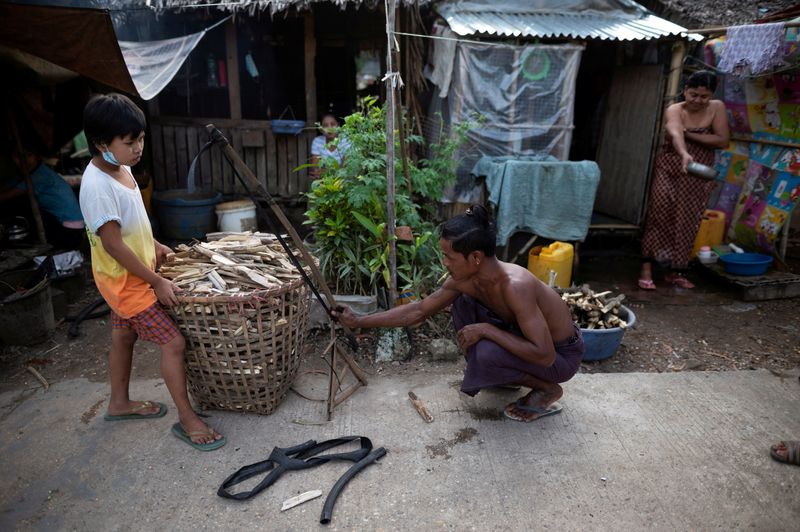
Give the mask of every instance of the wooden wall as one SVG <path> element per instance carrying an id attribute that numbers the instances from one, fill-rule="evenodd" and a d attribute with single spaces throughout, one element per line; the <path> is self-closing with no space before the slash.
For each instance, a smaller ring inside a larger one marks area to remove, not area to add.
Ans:
<path id="1" fill-rule="evenodd" d="M 651 168 L 659 132 L 659 122 L 664 92 L 664 82 L 661 65 L 633 65 L 616 68 L 613 73 L 597 155 L 597 162 L 601 170 L 601 178 L 597 191 L 594 207 L 596 211 L 635 225 L 641 225 L 644 219 Z"/>
<path id="2" fill-rule="evenodd" d="M 310 162 L 310 146 L 316 131 L 308 129 L 296 135 L 273 134 L 269 121 L 247 120 L 179 118 L 175 117 L 155 117 L 151 119 L 149 144 L 152 151 L 154 188 L 158 190 L 185 188 L 189 166 L 193 158 L 209 138 L 204 125 L 214 123 L 228 139 L 236 151 L 273 197 L 278 201 L 303 201 L 301 194 L 307 191 L 310 183 L 307 170 L 293 171 L 297 166 Z M 209 188 L 225 194 L 243 194 L 244 190 L 239 183 L 219 148 L 213 146 L 203 154 L 197 164 L 195 182 L 197 188 Z"/>

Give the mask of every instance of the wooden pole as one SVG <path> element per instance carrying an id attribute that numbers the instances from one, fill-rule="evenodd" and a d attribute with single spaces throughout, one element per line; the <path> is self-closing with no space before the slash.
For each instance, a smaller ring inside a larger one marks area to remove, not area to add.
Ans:
<path id="1" fill-rule="evenodd" d="M 689 34 L 691 33 L 703 35 L 714 34 L 719 34 L 726 33 L 729 28 L 734 26 L 717 26 L 715 27 L 704 28 L 694 29 L 688 29 L 685 33 Z M 800 21 L 788 21 L 784 23 L 784 27 L 787 28 L 800 27 Z"/>
<path id="2" fill-rule="evenodd" d="M 312 276 L 318 283 L 320 292 L 324 295 L 331 309 L 335 309 L 336 303 L 332 293 L 327 284 L 314 259 L 308 251 L 303 241 L 299 235 L 274 199 L 245 163 L 218 129 L 213 124 L 209 124 L 205 127 L 213 140 L 223 143 L 222 149 L 225 156 L 235 167 L 238 171 L 238 175 L 243 179 L 247 179 L 249 187 L 257 192 L 259 196 L 265 200 L 276 217 L 289 235 L 302 257 L 305 264 L 311 270 Z M 347 352 L 341 351 L 342 356 L 357 378 L 366 386 L 366 375 Z M 346 335 L 352 337 L 352 331 L 344 325 L 340 324 Z"/>
<path id="3" fill-rule="evenodd" d="M 753 138 L 752 136 L 740 135 L 731 135 L 729 140 L 734 141 L 765 144 L 774 145 L 789 148 L 796 149 L 800 148 L 800 143 L 796 143 L 785 141 L 781 141 L 769 139 L 765 139 Z"/>
<path id="4" fill-rule="evenodd" d="M 36 226 L 37 238 L 40 244 L 46 244 L 46 236 L 43 222 L 37 199 L 36 198 L 29 169 L 27 167 L 27 153 L 22 144 L 21 138 L 13 116 L 9 108 L 6 114 L 6 121 L 10 130 L 16 153 L 20 156 L 20 168 L 17 169 L 25 175 L 26 191 L 35 225 Z"/>
<path id="5" fill-rule="evenodd" d="M 228 93 L 230 116 L 231 119 L 241 119 L 241 95 L 238 54 L 237 33 L 235 22 L 232 17 L 225 24 L 226 65 L 228 80 Z"/>
<path id="6" fill-rule="evenodd" d="M 395 39 L 394 35 L 395 23 L 395 0 L 387 0 L 386 6 L 387 60 L 386 92 L 387 96 L 386 127 L 386 161 L 387 183 L 387 234 L 389 238 L 389 260 L 390 276 L 388 304 L 390 308 L 395 306 L 397 294 L 396 255 L 395 224 L 394 183 L 394 155 L 395 103 L 395 90 L 396 78 L 393 64 L 394 46 Z"/>
<path id="7" fill-rule="evenodd" d="M 315 21 L 313 11 L 307 11 L 304 16 L 304 57 L 305 89 L 306 125 L 310 127 L 314 125 L 317 121 L 317 101 L 315 67 L 316 48 L 315 29 Z"/>
<path id="8" fill-rule="evenodd" d="M 668 78 L 667 95 L 664 107 L 665 108 L 672 104 L 677 96 L 682 70 L 683 61 L 686 53 L 686 42 L 679 40 L 674 43 L 672 47 L 672 55 L 669 74 Z"/>
<path id="9" fill-rule="evenodd" d="M 30 174 L 26 172 L 25 179 L 27 194 L 29 201 L 37 232 L 37 237 L 40 244 L 46 244 L 46 239 L 44 227 L 39 207 L 38 202 L 35 196 L 32 180 Z"/>

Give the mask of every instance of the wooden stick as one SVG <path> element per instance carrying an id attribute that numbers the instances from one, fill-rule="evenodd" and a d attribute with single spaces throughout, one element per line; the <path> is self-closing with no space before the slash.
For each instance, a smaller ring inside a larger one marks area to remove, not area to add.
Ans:
<path id="1" fill-rule="evenodd" d="M 785 141 L 775 140 L 764 138 L 765 139 L 754 138 L 751 136 L 741 136 L 735 135 L 730 137 L 730 141 L 747 142 L 765 144 L 769 144 L 783 147 L 792 148 L 800 148 L 800 143 L 794 143 Z"/>
<path id="2" fill-rule="evenodd" d="M 282 505 L 281 511 L 284 511 L 298 505 L 318 497 L 321 496 L 322 492 L 321 490 L 311 490 L 298 495 L 284 501 Z"/>
<path id="3" fill-rule="evenodd" d="M 419 414 L 425 422 L 429 423 L 433 422 L 433 417 L 426 408 L 413 391 L 409 391 L 408 395 L 413 405 Z"/>
<path id="4" fill-rule="evenodd" d="M 44 392 L 47 392 L 49 389 L 49 383 L 41 373 L 32 366 L 29 365 L 25 368 L 36 377 L 42 384 L 44 388 Z"/>

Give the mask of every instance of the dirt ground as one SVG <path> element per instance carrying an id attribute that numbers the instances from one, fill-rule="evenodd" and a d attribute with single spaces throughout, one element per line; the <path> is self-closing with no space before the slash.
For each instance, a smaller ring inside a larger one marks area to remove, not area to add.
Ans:
<path id="1" fill-rule="evenodd" d="M 800 366 L 800 321 L 797 316 L 800 298 L 751 302 L 741 301 L 730 287 L 696 270 L 689 275 L 699 286 L 691 291 L 669 288 L 662 282 L 655 293 L 641 291 L 635 285 L 638 263 L 624 242 L 597 239 L 583 246 L 576 281 L 589 283 L 594 290 L 609 290 L 626 295 L 625 303 L 637 316 L 637 325 L 625 334 L 621 345 L 613 357 L 602 361 L 584 362 L 581 369 L 583 373 L 697 371 L 721 371 L 765 368 L 775 372 Z M 110 325 L 107 316 L 83 322 L 80 327 L 80 337 L 72 339 L 67 336 L 68 322 L 61 323 L 52 337 L 42 344 L 30 347 L 0 346 L 0 392 L 42 385 L 30 368 L 36 369 L 49 383 L 81 377 L 94 381 L 106 381 L 106 358 L 110 343 Z M 433 362 L 426 348 L 434 338 L 455 338 L 448 313 L 443 313 L 413 331 L 412 353 L 408 360 L 382 363 L 373 362 L 378 338 L 373 331 L 365 331 L 359 337 L 358 363 L 370 374 L 451 371 L 454 364 L 463 365 L 463 360 L 452 362 Z M 151 378 L 159 375 L 158 350 L 153 344 L 142 343 L 136 347 L 132 378 Z M 329 331 L 310 331 L 304 350 L 305 368 L 325 368 L 319 357 L 329 339 Z M 68 315 L 73 315 L 98 296 L 90 279 L 83 295 L 71 305 Z M 790 248 L 790 267 L 800 273 L 800 248 Z"/>

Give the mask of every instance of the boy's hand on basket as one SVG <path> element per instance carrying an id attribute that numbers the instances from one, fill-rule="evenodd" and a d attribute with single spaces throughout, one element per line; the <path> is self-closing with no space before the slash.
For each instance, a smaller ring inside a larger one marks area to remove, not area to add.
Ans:
<path id="1" fill-rule="evenodd" d="M 176 294 L 182 290 L 170 280 L 163 278 L 153 287 L 156 295 L 161 304 L 167 306 L 174 306 L 178 304 Z"/>
<path id="2" fill-rule="evenodd" d="M 155 246 L 156 262 L 157 268 L 166 262 L 169 255 L 174 253 L 172 249 L 165 245 L 164 245 L 159 242 L 155 242 Z"/>

